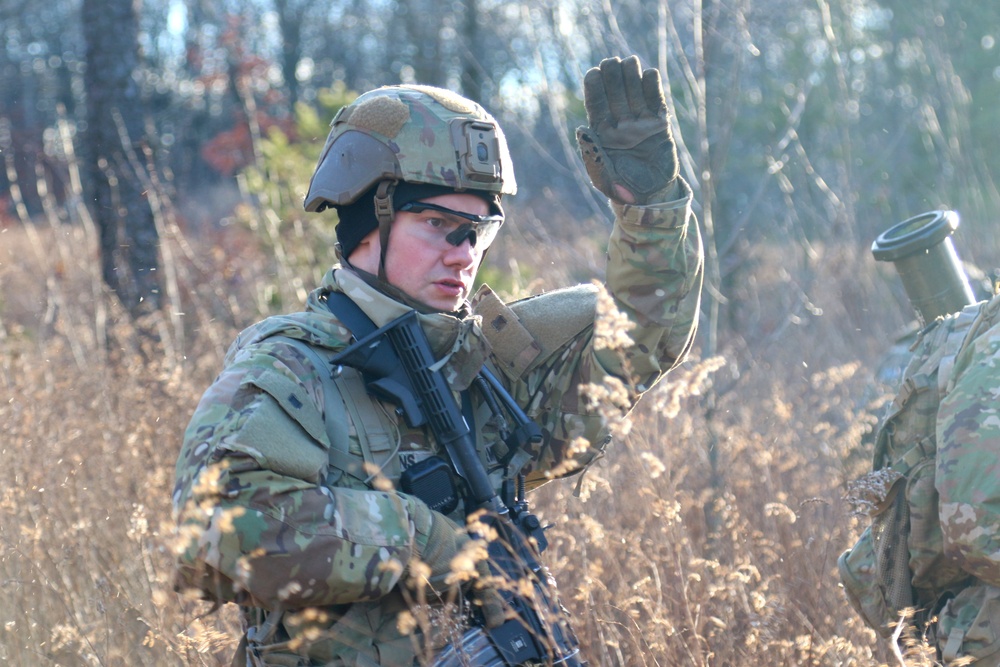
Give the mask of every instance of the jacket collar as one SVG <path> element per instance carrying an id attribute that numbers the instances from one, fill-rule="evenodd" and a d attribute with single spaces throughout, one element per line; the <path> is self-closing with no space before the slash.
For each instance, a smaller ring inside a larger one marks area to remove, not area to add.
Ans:
<path id="1" fill-rule="evenodd" d="M 443 367 L 446 379 L 454 390 L 464 390 L 469 386 L 490 353 L 490 347 L 482 333 L 480 316 L 469 314 L 468 308 L 461 313 L 418 312 L 418 320 L 427 337 L 435 357 Z M 353 269 L 336 267 L 326 274 L 321 287 L 313 291 L 308 297 L 307 311 L 325 314 L 329 312 L 321 297 L 330 292 L 342 292 L 353 300 L 378 328 L 415 309 L 410 305 L 393 298 L 373 286 Z"/>

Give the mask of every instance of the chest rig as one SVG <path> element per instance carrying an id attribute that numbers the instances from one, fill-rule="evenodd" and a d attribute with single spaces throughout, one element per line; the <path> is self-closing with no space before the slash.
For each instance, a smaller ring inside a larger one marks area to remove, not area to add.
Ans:
<path id="1" fill-rule="evenodd" d="M 323 385 L 325 427 L 330 444 L 329 453 L 328 483 L 351 488 L 371 488 L 377 477 L 387 480 L 394 486 L 408 492 L 427 500 L 418 490 L 407 488 L 407 474 L 416 471 L 418 485 L 424 476 L 436 470 L 430 460 L 446 454 L 424 426 L 412 426 L 402 417 L 416 406 L 371 395 L 384 393 L 366 375 L 339 359 L 341 352 L 318 348 L 299 340 L 279 335 L 280 339 L 301 351 L 320 372 Z M 462 414 L 476 443 L 476 451 L 483 465 L 489 470 L 490 486 L 498 489 L 513 484 L 511 480 L 530 458 L 521 445 L 542 438 L 538 427 L 519 408 L 490 370 L 484 366 L 472 386 L 457 394 Z M 329 292 L 322 301 L 359 341 L 375 331 L 375 325 L 350 298 L 340 292 Z M 429 501 L 431 507 L 447 514 L 455 509 L 454 503 L 439 507 Z"/>

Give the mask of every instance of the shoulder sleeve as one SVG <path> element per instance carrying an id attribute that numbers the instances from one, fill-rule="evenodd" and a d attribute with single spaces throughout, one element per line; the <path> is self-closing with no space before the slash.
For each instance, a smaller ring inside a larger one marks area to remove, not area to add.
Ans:
<path id="1" fill-rule="evenodd" d="M 483 315 L 483 332 L 492 345 L 498 366 L 504 370 L 514 398 L 542 428 L 545 436 L 526 467 L 529 487 L 539 485 L 547 479 L 577 472 L 598 454 L 607 440 L 606 423 L 594 399 L 601 394 L 626 413 L 639 397 L 685 357 L 692 344 L 697 323 L 703 272 L 702 246 L 687 184 L 679 180 L 675 200 L 650 206 L 615 206 L 616 221 L 609 244 L 606 290 L 592 284 L 558 290 L 510 304 L 505 311 L 496 306 L 481 312 L 478 299 L 475 311 Z M 627 325 L 628 337 L 616 336 L 612 347 L 600 336 L 619 327 L 608 326 L 605 317 Z"/>
<path id="2" fill-rule="evenodd" d="M 188 427 L 176 471 L 174 507 L 179 528 L 176 547 L 180 588 L 196 588 L 215 599 L 248 602 L 268 608 L 339 604 L 382 597 L 396 585 L 411 559 L 425 545 L 430 526 L 430 510 L 421 502 L 400 492 L 341 488 L 327 484 L 321 389 L 309 380 L 309 369 L 294 367 L 306 362 L 275 347 L 258 349 L 224 371 L 204 395 Z"/>
<path id="3" fill-rule="evenodd" d="M 474 312 L 482 318 L 482 330 L 489 343 L 498 367 L 514 382 L 540 363 L 544 363 L 554 352 L 593 326 L 594 322 L 597 288 L 592 285 L 581 285 L 552 291 L 506 304 L 485 284 L 473 299 Z"/>
<path id="4" fill-rule="evenodd" d="M 692 192 L 684 179 L 677 178 L 676 200 L 644 207 L 615 204 L 616 222 L 608 247 L 607 287 L 618 310 L 635 325 L 628 334 L 634 343 L 624 352 L 631 372 L 640 379 L 640 385 L 648 389 L 661 375 L 682 361 L 692 346 L 697 326 L 704 271 L 703 249 L 699 229 L 692 208 Z M 622 355 L 602 354 L 600 358 L 609 372 L 622 376 Z"/>

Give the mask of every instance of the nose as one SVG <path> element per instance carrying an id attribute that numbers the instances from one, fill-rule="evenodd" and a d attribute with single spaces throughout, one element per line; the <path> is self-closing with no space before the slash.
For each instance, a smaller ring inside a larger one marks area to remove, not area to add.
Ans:
<path id="1" fill-rule="evenodd" d="M 456 245 L 449 244 L 443 256 L 444 265 L 465 268 L 473 266 L 480 256 L 480 252 L 472 244 L 472 238 L 466 237 L 460 244 Z"/>

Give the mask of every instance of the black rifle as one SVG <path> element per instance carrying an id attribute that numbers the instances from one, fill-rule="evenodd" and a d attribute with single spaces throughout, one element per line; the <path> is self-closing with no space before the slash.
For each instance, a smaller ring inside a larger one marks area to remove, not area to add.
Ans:
<path id="1" fill-rule="evenodd" d="M 332 364 L 352 367 L 360 371 L 370 394 L 397 406 L 410 428 L 427 426 L 447 454 L 455 474 L 465 482 L 465 515 L 478 515 L 478 520 L 491 526 L 500 536 L 487 544 L 491 574 L 514 585 L 498 591 L 516 615 L 494 629 L 479 628 L 469 644 L 479 643 L 483 632 L 489 639 L 489 659 L 478 646 L 479 663 L 512 666 L 535 664 L 586 667 L 579 655 L 578 643 L 568 623 L 568 614 L 555 597 L 555 582 L 538 558 L 546 543 L 538 518 L 528 510 L 521 477 L 513 490 L 505 489 L 506 503 L 494 489 L 477 453 L 473 437 L 459 406 L 436 362 L 415 311 L 411 311 L 363 337 L 331 359 Z M 507 443 L 510 448 L 517 440 L 541 438 L 539 429 L 518 407 L 496 379 L 484 367 L 478 379 L 482 390 L 501 400 L 517 425 Z M 347 320 L 358 321 L 356 305 L 343 299 L 329 306 L 358 336 L 358 326 Z M 443 652 L 456 659 L 445 658 L 435 664 L 466 664 L 454 645 Z M 526 597 L 515 584 L 524 580 L 531 581 L 533 594 Z M 341 317 L 352 305 L 355 312 Z"/>

